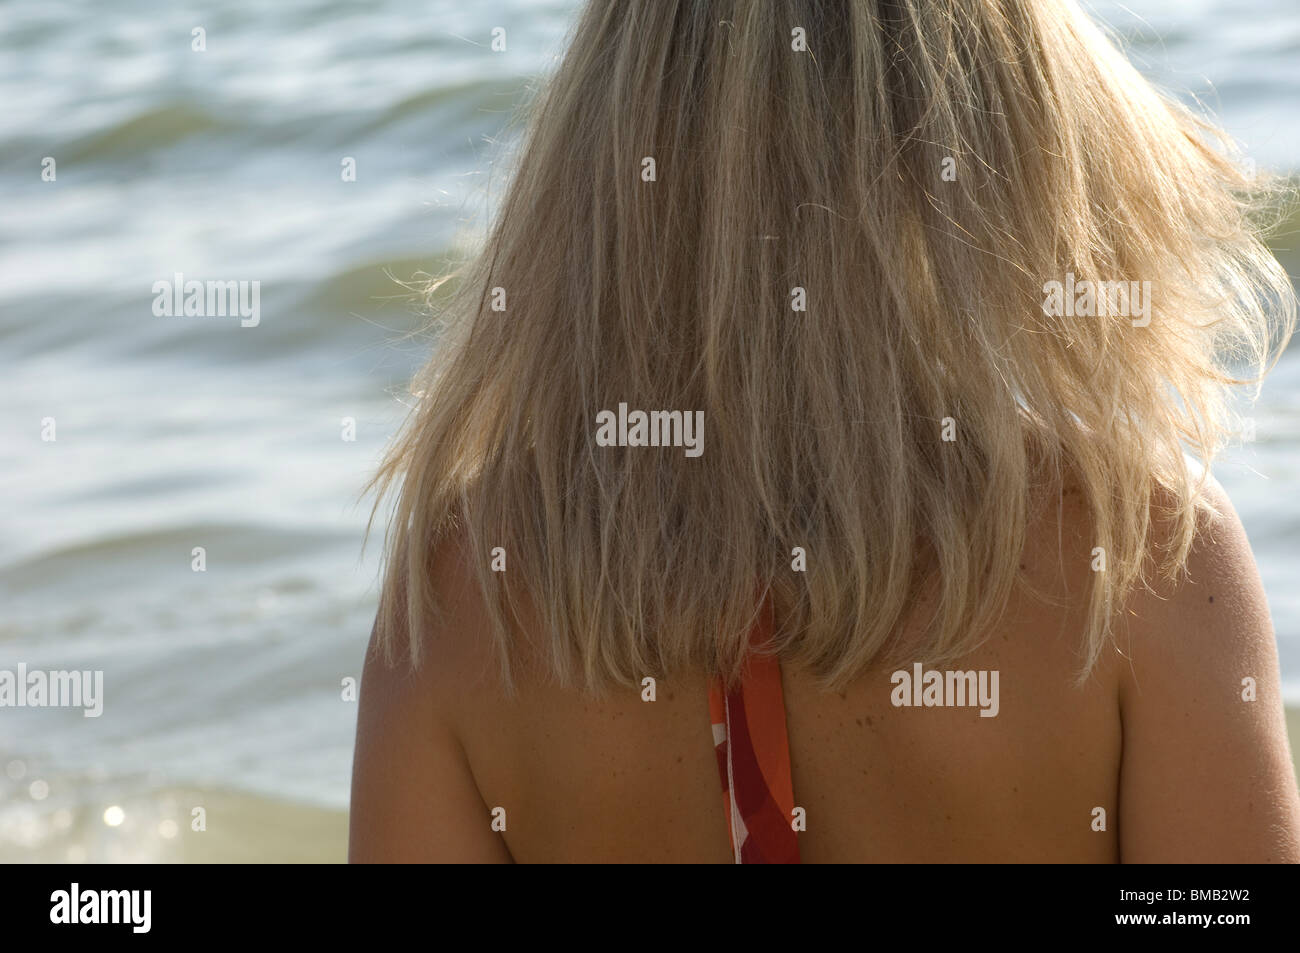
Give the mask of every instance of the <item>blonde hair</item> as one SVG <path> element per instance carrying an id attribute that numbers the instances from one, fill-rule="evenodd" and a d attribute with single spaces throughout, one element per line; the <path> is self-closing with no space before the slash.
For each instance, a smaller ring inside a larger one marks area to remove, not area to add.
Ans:
<path id="1" fill-rule="evenodd" d="M 396 490 L 377 630 L 385 647 L 405 638 L 418 665 L 421 636 L 436 619 L 433 554 L 456 537 L 482 590 L 507 682 L 525 604 L 544 663 L 558 680 L 595 689 L 685 669 L 738 675 L 751 626 L 765 599 L 775 611 L 771 651 L 837 687 L 899 650 L 899 627 L 928 591 L 932 609 L 908 658 L 948 660 L 974 650 L 1003 612 L 1018 580 L 1028 522 L 1050 487 L 1077 486 L 1107 571 L 1092 574 L 1079 677 L 1095 666 L 1126 592 L 1185 565 L 1201 501 L 1184 449 L 1209 463 L 1233 424 L 1225 385 L 1258 379 L 1294 323 L 1293 287 L 1259 239 L 1258 193 L 1211 125 L 1153 89 L 1071 0 L 641 0 L 588 4 L 561 65 L 532 110 L 513 180 L 483 250 L 445 288 L 441 337 L 409 419 L 375 479 L 382 495 Z M 596 414 L 619 407 L 703 411 L 706 451 L 598 446 Z M 1044 307 L 1047 282 L 1151 282 L 1149 326 L 1122 314 L 1064 318 Z M 1157 547 L 1151 513 L 1158 500 L 1170 528 Z M 493 548 L 505 551 L 507 572 L 492 571 Z M 807 572 L 791 570 L 796 547 L 806 554 Z M 794 288 L 806 293 L 807 311 L 792 310 Z"/>

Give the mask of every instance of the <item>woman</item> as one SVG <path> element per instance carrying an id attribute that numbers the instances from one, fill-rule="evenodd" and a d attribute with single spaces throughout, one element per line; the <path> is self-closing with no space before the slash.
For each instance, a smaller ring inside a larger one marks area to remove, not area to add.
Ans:
<path id="1" fill-rule="evenodd" d="M 667 0 L 593 3 L 583 12 L 565 59 L 533 113 L 515 178 L 486 247 L 458 278 L 422 395 L 378 479 L 396 494 L 382 598 L 363 681 L 353 788 L 351 858 L 358 861 L 1297 861 L 1300 812 L 1285 732 L 1274 638 L 1249 545 L 1228 500 L 1185 451 L 1207 465 L 1231 428 L 1224 390 L 1262 372 L 1292 327 L 1294 292 L 1254 230 L 1257 190 L 1215 146 L 1214 132 L 1146 84 L 1070 0 Z"/>

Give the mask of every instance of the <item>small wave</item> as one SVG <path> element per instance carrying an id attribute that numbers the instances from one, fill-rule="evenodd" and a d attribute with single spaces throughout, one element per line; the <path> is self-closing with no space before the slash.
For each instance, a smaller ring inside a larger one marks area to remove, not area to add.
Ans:
<path id="1" fill-rule="evenodd" d="M 353 132 L 356 137 L 367 137 L 415 117 L 428 117 L 442 110 L 452 110 L 456 118 L 467 119 L 481 113 L 512 114 L 525 99 L 527 85 L 525 77 L 521 77 L 482 79 L 456 85 L 444 85 L 419 91 L 394 103 Z M 439 116 L 440 125 L 447 117 Z"/>
<path id="2" fill-rule="evenodd" d="M 191 103 L 174 102 L 150 107 L 76 140 L 68 146 L 67 161 L 83 163 L 107 159 L 121 159 L 172 146 L 197 136 L 219 134 L 225 137 L 239 127 L 238 123 L 221 118 Z"/>
<path id="3" fill-rule="evenodd" d="M 424 288 L 435 272 L 442 273 L 439 261 L 424 257 L 409 257 L 393 260 L 368 262 L 343 269 L 304 286 L 304 296 L 294 305 L 313 316 L 346 324 L 356 322 L 358 313 L 368 315 L 380 311 L 390 315 L 405 329 L 424 311 Z"/>
<path id="4" fill-rule="evenodd" d="M 223 553 L 223 558 L 245 568 L 260 563 L 277 563 L 283 559 L 336 544 L 355 544 L 355 539 L 349 534 L 324 530 L 308 530 L 260 525 L 194 523 L 146 530 L 125 531 L 67 544 L 23 557 L 0 568 L 0 587 L 28 594 L 39 588 L 64 589 L 79 571 L 106 583 L 114 572 L 132 574 L 161 560 L 188 570 L 194 546 L 203 546 L 209 554 Z"/>

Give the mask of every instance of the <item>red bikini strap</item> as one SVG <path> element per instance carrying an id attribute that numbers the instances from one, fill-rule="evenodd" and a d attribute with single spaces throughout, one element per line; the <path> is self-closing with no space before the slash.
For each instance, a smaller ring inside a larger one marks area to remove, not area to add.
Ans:
<path id="1" fill-rule="evenodd" d="M 780 664 L 774 657 L 761 653 L 767 649 L 772 627 L 770 604 L 766 604 L 750 636 L 751 651 L 739 686 L 726 692 L 722 679 L 716 676 L 710 679 L 710 711 L 732 847 L 736 863 L 800 863 L 797 835 L 792 826 L 794 803 Z"/>

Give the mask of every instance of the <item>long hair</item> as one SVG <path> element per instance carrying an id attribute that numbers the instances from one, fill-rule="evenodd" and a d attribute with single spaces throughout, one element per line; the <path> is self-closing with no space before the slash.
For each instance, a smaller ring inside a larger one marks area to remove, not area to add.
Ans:
<path id="1" fill-rule="evenodd" d="M 562 62 L 532 108 L 514 176 L 482 250 L 445 285 L 437 350 L 418 384 L 418 400 L 374 482 L 394 496 L 378 629 L 385 647 L 405 638 L 418 665 L 421 636 L 437 618 L 433 554 L 456 538 L 482 590 L 508 685 L 523 605 L 552 676 L 593 690 L 685 669 L 738 675 L 759 607 L 770 601 L 775 625 L 770 651 L 838 686 L 895 653 L 933 662 L 961 657 L 985 639 L 1024 576 L 1019 563 L 1031 519 L 1066 482 L 1077 490 L 1105 570 L 1090 574 L 1079 678 L 1096 664 L 1127 592 L 1184 567 L 1203 500 L 1185 452 L 1208 464 L 1233 427 L 1228 385 L 1257 381 L 1290 334 L 1296 302 L 1288 278 L 1260 240 L 1259 191 L 1214 126 L 1151 87 L 1071 0 L 593 0 L 582 13 Z M 671 446 L 610 446 L 599 430 L 620 407 L 703 416 L 702 454 Z M 901 624 L 927 605 L 915 642 L 899 644 Z"/>

